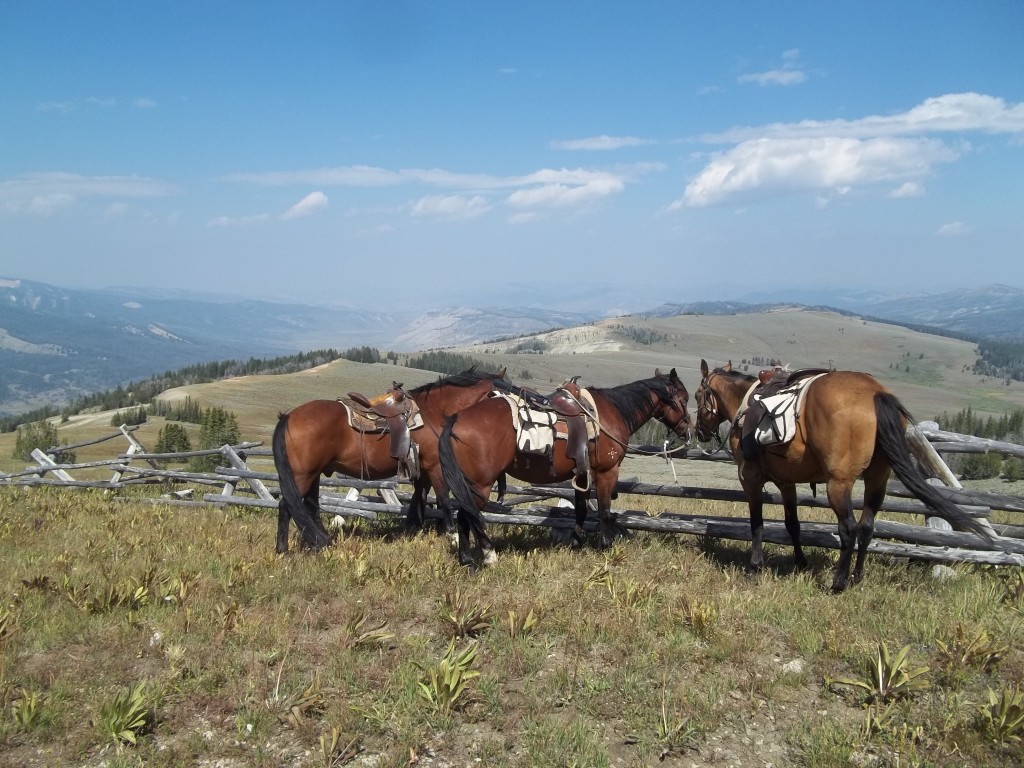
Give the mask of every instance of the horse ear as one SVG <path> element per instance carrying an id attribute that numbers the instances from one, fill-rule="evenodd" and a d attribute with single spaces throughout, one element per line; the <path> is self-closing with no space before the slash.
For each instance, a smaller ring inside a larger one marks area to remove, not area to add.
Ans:
<path id="1" fill-rule="evenodd" d="M 709 370 L 708 365 L 705 359 L 702 359 L 700 368 L 701 372 L 703 378 L 707 378 L 709 374 Z"/>
<path id="2" fill-rule="evenodd" d="M 661 377 L 662 375 L 660 371 L 660 368 L 656 368 L 655 373 L 655 377 Z"/>
<path id="3" fill-rule="evenodd" d="M 498 372 L 496 377 L 503 380 L 506 379 L 507 367 L 506 365 L 506 367 L 502 367 Z"/>
<path id="4" fill-rule="evenodd" d="M 722 370 L 727 372 L 732 371 L 732 364 L 730 359 L 722 368 Z"/>

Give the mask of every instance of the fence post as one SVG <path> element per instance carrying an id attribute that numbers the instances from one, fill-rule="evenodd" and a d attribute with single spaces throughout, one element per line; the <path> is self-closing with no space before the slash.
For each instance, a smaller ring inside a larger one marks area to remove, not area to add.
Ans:
<path id="1" fill-rule="evenodd" d="M 38 448 L 31 450 L 31 455 L 41 467 L 42 471 L 38 472 L 41 478 L 46 471 L 52 472 L 59 479 L 65 481 L 74 481 L 74 478 L 70 476 L 67 472 L 59 468 L 59 465 L 48 455 Z"/>
<path id="2" fill-rule="evenodd" d="M 228 445 L 221 446 L 221 452 L 234 469 L 249 471 L 249 468 L 245 462 L 235 451 L 232 447 Z M 275 499 L 273 495 L 260 479 L 256 478 L 242 478 L 250 487 L 259 498 L 267 500 L 274 501 Z M 228 487 L 234 488 L 234 483 L 226 483 L 223 494 L 228 496 Z"/>

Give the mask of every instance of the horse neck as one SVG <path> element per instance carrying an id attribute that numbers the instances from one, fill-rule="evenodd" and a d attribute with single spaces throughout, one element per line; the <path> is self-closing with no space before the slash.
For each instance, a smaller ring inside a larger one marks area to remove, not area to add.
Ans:
<path id="1" fill-rule="evenodd" d="M 659 412 L 660 398 L 654 390 L 648 390 L 647 397 L 643 399 L 643 405 L 637 409 L 627 413 L 620 410 L 608 400 L 605 401 L 608 408 L 618 413 L 626 429 L 626 437 L 631 436 Z M 600 418 L 600 407 L 599 409 L 599 420 Z"/>
<path id="2" fill-rule="evenodd" d="M 720 374 L 713 377 L 709 384 L 718 399 L 720 411 L 727 421 L 733 420 L 747 392 L 756 380 L 752 378 L 732 378 Z"/>
<path id="3" fill-rule="evenodd" d="M 423 414 L 428 417 L 435 417 L 444 418 L 465 408 L 485 398 L 493 388 L 491 381 L 482 380 L 470 386 L 443 385 L 430 390 L 416 397 L 416 402 Z"/>

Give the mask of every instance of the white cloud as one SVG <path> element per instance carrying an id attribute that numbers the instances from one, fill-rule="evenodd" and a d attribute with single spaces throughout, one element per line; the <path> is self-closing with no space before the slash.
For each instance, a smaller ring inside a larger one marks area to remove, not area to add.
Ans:
<path id="1" fill-rule="evenodd" d="M 477 217 L 487 212 L 491 207 L 486 198 L 481 195 L 468 196 L 456 195 L 448 196 L 429 196 L 421 198 L 414 203 L 411 210 L 411 214 L 416 217 L 429 216 L 451 219 L 461 219 Z"/>
<path id="2" fill-rule="evenodd" d="M 702 135 L 699 140 L 713 144 L 730 144 L 760 138 L 810 138 L 833 137 L 868 138 L 887 136 L 922 135 L 939 132 L 1024 133 L 1024 103 L 1008 104 L 1004 99 L 969 92 L 945 95 L 928 99 L 908 111 L 886 116 L 875 115 L 853 120 L 814 121 L 808 120 L 795 123 L 779 123 L 756 127 L 740 127 L 719 133 Z"/>
<path id="3" fill-rule="evenodd" d="M 513 225 L 527 224 L 537 218 L 537 211 L 529 211 L 527 212 L 518 212 L 513 214 L 507 218 L 507 223 Z"/>
<path id="4" fill-rule="evenodd" d="M 50 112 L 56 112 L 62 114 L 72 111 L 75 105 L 71 102 L 41 102 L 36 105 L 39 111 Z"/>
<path id="5" fill-rule="evenodd" d="M 240 226 L 248 224 L 267 221 L 270 217 L 264 213 L 239 217 L 219 216 L 212 219 L 206 224 L 210 227 L 223 227 Z"/>
<path id="6" fill-rule="evenodd" d="M 70 207 L 76 203 L 77 199 L 72 195 L 61 193 L 53 193 L 34 197 L 27 203 L 26 212 L 32 215 L 45 217 L 52 215 L 61 209 Z"/>
<path id="7" fill-rule="evenodd" d="M 592 180 L 575 186 L 561 183 L 545 184 L 534 188 L 516 191 L 508 196 L 508 203 L 517 207 L 567 207 L 606 197 L 621 191 L 625 185 L 621 179 L 610 178 Z"/>
<path id="8" fill-rule="evenodd" d="M 137 176 L 89 176 L 60 172 L 26 174 L 14 179 L 0 181 L 0 201 L 6 211 L 17 214 L 50 215 L 59 209 L 68 207 L 83 198 L 141 198 L 166 196 L 174 193 L 174 188 L 167 183 Z"/>
<path id="9" fill-rule="evenodd" d="M 324 209 L 328 206 L 328 198 L 322 191 L 315 191 L 306 196 L 283 213 L 280 217 L 283 220 L 291 220 L 308 216 L 318 212 Z"/>
<path id="10" fill-rule="evenodd" d="M 568 150 L 612 150 L 620 148 L 653 144 L 652 140 L 628 136 L 615 136 L 602 135 L 593 137 L 570 140 L 552 140 L 551 145 L 554 149 Z"/>
<path id="11" fill-rule="evenodd" d="M 762 86 L 790 86 L 804 82 L 807 78 L 806 74 L 797 68 L 797 62 L 799 58 L 799 49 L 789 49 L 782 53 L 783 62 L 781 67 L 762 72 L 741 74 L 736 81 L 741 84 L 752 83 Z"/>
<path id="12" fill-rule="evenodd" d="M 958 154 L 938 140 L 889 138 L 861 140 L 849 138 L 830 137 L 810 139 L 765 139 L 745 141 L 730 150 L 714 155 L 709 163 L 686 187 L 683 198 L 670 205 L 670 210 L 719 204 L 735 197 L 749 197 L 756 193 L 789 193 L 802 191 L 839 190 L 853 186 L 923 176 L 930 172 L 935 164 L 956 160 Z"/>
<path id="13" fill-rule="evenodd" d="M 365 187 L 420 185 L 452 190 L 454 194 L 447 196 L 427 196 L 414 205 L 413 215 L 473 216 L 484 212 L 491 206 L 483 194 L 515 189 L 508 201 L 517 206 L 553 205 L 560 206 L 579 204 L 619 192 L 633 179 L 644 174 L 664 170 L 664 166 L 657 162 L 617 166 L 614 170 L 568 169 L 543 169 L 520 176 L 502 176 L 456 173 L 440 169 L 401 169 L 396 171 L 370 166 L 354 166 L 278 172 L 235 174 L 224 178 L 229 181 L 278 186 L 308 184 Z"/>
<path id="14" fill-rule="evenodd" d="M 931 175 L 937 164 L 956 161 L 971 148 L 964 140 L 955 145 L 929 135 L 937 133 L 978 132 L 1024 136 L 1024 103 L 1011 104 L 1002 99 L 975 93 L 957 93 L 931 98 L 903 112 L 891 115 L 873 115 L 853 120 L 813 121 L 738 128 L 699 137 L 706 143 L 736 145 L 729 149 L 712 154 L 703 169 L 688 182 L 683 197 L 671 204 L 669 210 L 731 202 L 736 198 L 752 199 L 760 195 L 827 190 L 840 186 L 852 187 L 888 182 L 899 182 L 887 195 L 894 200 L 924 195 L 923 179 Z"/>
<path id="15" fill-rule="evenodd" d="M 889 192 L 888 197 L 894 199 L 916 198 L 924 195 L 925 191 L 923 185 L 917 182 L 909 181 Z"/>
<path id="16" fill-rule="evenodd" d="M 106 107 L 111 107 L 116 106 L 116 99 L 111 97 L 105 98 L 93 97 L 85 98 L 87 103 L 95 106 Z"/>
<path id="17" fill-rule="evenodd" d="M 133 104 L 136 108 L 143 109 L 149 109 L 157 107 L 157 102 L 150 98 L 146 97 L 139 97 L 134 100 Z"/>
<path id="18" fill-rule="evenodd" d="M 762 86 L 786 86 L 798 84 L 805 81 L 806 77 L 805 73 L 799 70 L 787 69 L 778 69 L 757 73 L 744 74 L 738 77 L 737 81 L 742 84 L 749 83 L 753 83 Z"/>
<path id="19" fill-rule="evenodd" d="M 959 221 L 954 221 L 941 226 L 936 233 L 938 236 L 947 237 L 954 237 L 966 235 L 971 232 L 971 228 L 963 222 Z"/>

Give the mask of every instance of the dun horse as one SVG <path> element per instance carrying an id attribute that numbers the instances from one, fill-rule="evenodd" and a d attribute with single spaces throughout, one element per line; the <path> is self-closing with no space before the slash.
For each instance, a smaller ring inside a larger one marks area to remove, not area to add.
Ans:
<path id="1" fill-rule="evenodd" d="M 853 580 L 862 579 L 865 556 L 873 534 L 875 514 L 885 498 L 887 482 L 892 472 L 925 504 L 956 527 L 989 535 L 984 526 L 935 490 L 927 481 L 914 462 L 904 431 L 913 418 L 897 398 L 867 373 L 831 371 L 809 384 L 798 416 L 794 439 L 786 444 L 762 446 L 756 458 L 745 459 L 736 414 L 758 379 L 733 370 L 730 365 L 711 371 L 702 359 L 702 379 L 696 394 L 698 440 L 710 440 L 724 421 L 734 422 L 728 440 L 748 502 L 753 545 L 750 567 L 753 571 L 763 568 L 762 533 L 762 487 L 768 481 L 778 486 L 783 501 L 786 528 L 793 543 L 796 566 L 803 569 L 807 562 L 800 545 L 800 524 L 797 515 L 796 483 L 826 483 L 828 500 L 837 517 L 841 551 L 835 570 L 832 590 L 840 593 L 847 585 L 854 546 L 858 548 Z M 854 482 L 862 476 L 864 483 L 864 502 L 860 520 L 855 520 L 851 497 Z"/>
<path id="2" fill-rule="evenodd" d="M 528 482 L 541 484 L 559 482 L 572 478 L 578 471 L 575 461 L 567 455 L 567 440 L 556 440 L 549 462 L 545 456 L 519 451 L 510 406 L 504 398 L 491 398 L 465 409 L 447 420 L 439 441 L 440 459 L 444 478 L 450 491 L 458 502 L 459 558 L 462 565 L 473 565 L 469 539 L 470 530 L 474 535 L 485 565 L 494 562 L 493 545 L 485 530 L 480 512 L 488 500 L 493 483 L 504 473 Z M 668 375 L 656 371 L 654 377 L 607 389 L 589 389 L 596 405 L 599 434 L 588 443 L 591 470 L 597 497 L 602 546 L 610 545 L 613 534 L 610 516 L 612 498 L 629 436 L 652 418 L 658 419 L 684 440 L 689 440 L 688 393 L 673 369 Z M 587 511 L 587 493 L 577 489 L 575 540 L 580 541 Z"/>
<path id="3" fill-rule="evenodd" d="M 303 404 L 280 416 L 273 437 L 272 447 L 281 485 L 276 550 L 279 554 L 288 550 L 289 521 L 294 519 L 307 547 L 318 549 L 327 546 L 331 539 L 320 518 L 319 501 L 320 476 L 336 472 L 363 479 L 383 479 L 396 475 L 398 463 L 390 454 L 390 439 L 388 434 L 362 432 L 352 427 L 346 407 L 335 400 L 315 400 Z M 505 369 L 497 374 L 480 374 L 471 369 L 407 391 L 419 408 L 424 425 L 410 434 L 419 449 L 419 472 L 408 514 L 409 526 L 422 526 L 427 493 L 432 486 L 439 505 L 445 513 L 445 522 L 450 521 L 450 511 L 438 461 L 437 440 L 445 418 L 486 397 L 504 377 Z"/>

